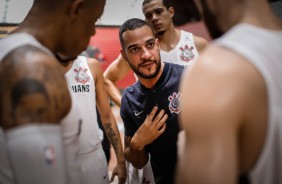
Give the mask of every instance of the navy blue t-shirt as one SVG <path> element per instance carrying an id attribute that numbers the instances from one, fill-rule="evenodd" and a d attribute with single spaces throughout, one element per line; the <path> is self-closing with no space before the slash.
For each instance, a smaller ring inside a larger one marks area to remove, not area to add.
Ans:
<path id="1" fill-rule="evenodd" d="M 145 150 L 151 155 L 151 160 L 150 158 L 155 180 L 157 184 L 173 183 L 175 169 L 177 158 L 177 137 L 179 130 L 178 115 L 180 111 L 180 101 L 181 95 L 179 91 L 179 84 L 181 76 L 185 68 L 180 65 L 169 63 L 165 63 L 164 69 L 159 79 L 153 88 L 148 89 L 138 81 L 134 84 L 126 89 L 123 95 L 121 105 L 121 116 L 123 120 L 125 128 L 125 135 L 131 137 L 132 137 L 145 120 L 147 115 L 151 112 L 154 106 L 158 106 L 158 111 L 156 114 L 162 109 L 164 109 L 166 114 L 168 114 L 168 118 L 166 122 L 166 129 L 164 133 L 149 145 L 145 146 Z"/>

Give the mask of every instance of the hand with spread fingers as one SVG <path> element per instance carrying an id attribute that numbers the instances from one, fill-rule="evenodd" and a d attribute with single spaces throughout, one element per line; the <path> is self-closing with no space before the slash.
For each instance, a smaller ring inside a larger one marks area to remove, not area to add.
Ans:
<path id="1" fill-rule="evenodd" d="M 144 149 L 145 146 L 151 143 L 156 139 L 162 134 L 163 134 L 166 128 L 166 124 L 165 123 L 168 117 L 164 110 L 161 110 L 156 116 L 156 113 L 158 109 L 159 108 L 155 106 L 151 112 L 147 117 L 144 122 L 139 128 L 136 132 L 131 141 L 131 146 L 136 149 L 140 150 Z"/>

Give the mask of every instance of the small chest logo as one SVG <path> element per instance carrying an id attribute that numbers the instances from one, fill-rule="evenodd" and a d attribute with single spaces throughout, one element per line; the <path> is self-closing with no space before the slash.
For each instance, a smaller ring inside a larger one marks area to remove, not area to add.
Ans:
<path id="1" fill-rule="evenodd" d="M 187 62 L 192 61 L 190 60 L 194 59 L 195 56 L 193 52 L 191 51 L 195 48 L 194 47 L 190 47 L 187 45 L 186 44 L 184 48 L 182 47 L 180 47 L 181 52 L 180 57 L 181 60 Z"/>
<path id="2" fill-rule="evenodd" d="M 180 110 L 181 112 L 180 105 L 181 93 L 178 93 L 174 92 L 173 94 L 168 97 L 169 102 L 170 101 L 169 105 L 169 109 L 171 113 L 174 113 L 179 114 Z"/>
<path id="3" fill-rule="evenodd" d="M 78 67 L 80 68 L 78 69 L 74 69 L 74 70 L 76 73 L 75 80 L 80 83 L 84 84 L 88 82 L 90 79 L 89 75 L 87 73 L 87 68 Z"/>
<path id="4" fill-rule="evenodd" d="M 52 165 L 56 163 L 56 156 L 54 147 L 51 145 L 46 146 L 44 147 L 44 151 L 46 162 L 48 165 Z"/>

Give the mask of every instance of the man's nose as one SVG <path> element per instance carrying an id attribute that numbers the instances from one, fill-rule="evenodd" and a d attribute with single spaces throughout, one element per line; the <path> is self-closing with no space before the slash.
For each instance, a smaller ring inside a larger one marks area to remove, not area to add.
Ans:
<path id="1" fill-rule="evenodd" d="M 143 52 L 141 56 L 141 59 L 145 59 L 146 60 L 150 59 L 152 55 L 147 48 L 144 47 L 142 48 Z"/>
<path id="2" fill-rule="evenodd" d="M 152 16 L 152 20 L 154 21 L 158 20 L 159 17 L 158 16 L 156 13 L 153 13 Z"/>

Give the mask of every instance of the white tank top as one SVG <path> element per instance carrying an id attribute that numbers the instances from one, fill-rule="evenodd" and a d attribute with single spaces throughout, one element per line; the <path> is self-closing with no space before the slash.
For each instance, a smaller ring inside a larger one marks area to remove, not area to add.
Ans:
<path id="1" fill-rule="evenodd" d="M 96 101 L 95 82 L 91 73 L 89 66 L 88 66 L 86 58 L 80 55 L 73 63 L 73 64 L 69 71 L 65 74 L 68 84 L 70 91 L 78 102 L 78 107 L 80 111 L 82 119 L 82 125 L 81 134 L 79 138 L 80 143 L 79 148 L 79 154 L 81 155 L 89 153 L 97 149 L 100 145 L 103 139 L 103 132 L 99 129 L 97 120 L 96 107 Z"/>
<path id="2" fill-rule="evenodd" d="M 259 184 L 275 184 L 282 183 L 282 81 L 281 83 L 282 75 L 282 31 L 275 31 L 257 27 L 246 24 L 240 24 L 231 29 L 231 30 L 220 39 L 215 42 L 217 44 L 228 48 L 236 52 L 247 59 L 260 73 L 264 79 L 267 88 L 268 106 L 268 124 L 266 138 L 260 155 L 254 167 L 249 175 L 252 183 Z"/>
<path id="3" fill-rule="evenodd" d="M 34 124 L 23 125 L 9 130 L 6 133 L 6 139 L 7 145 L 9 152 L 9 156 L 12 167 L 15 180 L 15 183 L 20 184 L 36 183 L 45 184 L 62 184 L 69 183 L 66 180 L 64 157 L 62 145 L 61 132 L 61 128 L 59 125 L 45 124 L 44 123 L 38 124 L 34 123 Z"/>
<path id="4" fill-rule="evenodd" d="M 181 34 L 180 39 L 178 43 L 175 48 L 168 52 L 161 50 L 160 53 L 162 61 L 165 62 L 178 64 L 186 66 L 189 68 L 190 68 L 198 57 L 198 52 L 195 45 L 192 33 L 186 32 L 182 30 L 181 29 Z"/>
<path id="5" fill-rule="evenodd" d="M 14 49 L 27 44 L 36 46 L 51 55 L 52 55 L 50 51 L 45 47 L 40 44 L 35 38 L 28 34 L 24 33 L 16 33 L 0 40 L 0 63 L 4 57 L 9 53 L 14 50 Z M 1 165 L 0 172 L 0 183 L 7 183 L 12 181 L 13 180 L 12 176 L 12 172 L 11 167 L 9 162 L 8 164 L 8 156 L 7 151 L 6 146 L 4 142 L 3 143 L 4 139 L 1 139 L 1 144 L 0 153 L 1 157 L 0 164 Z M 1 129 L 1 134 L 5 134 L 3 133 Z"/>
<path id="6" fill-rule="evenodd" d="M 67 173 L 67 183 L 76 183 L 81 180 L 78 178 L 80 169 L 79 165 L 77 165 L 78 147 L 78 140 L 79 122 L 78 109 L 72 105 L 71 110 L 61 122 L 62 128 L 62 140 L 64 148 L 64 152 L 66 161 Z M 25 33 L 14 33 L 5 38 L 0 40 L 0 61 L 9 53 L 15 49 L 21 46 L 26 45 L 31 45 L 35 46 L 48 54 L 53 57 L 53 55 L 51 51 L 36 40 L 32 35 Z M 76 104 L 72 99 L 72 104 Z"/>
<path id="7" fill-rule="evenodd" d="M 8 161 L 10 160 L 8 154 L 8 150 L 7 145 L 6 136 L 4 132 L 0 126 L 0 183 L 7 184 L 13 184 L 14 183 L 13 174 L 11 170 L 11 163 Z"/>
<path id="8" fill-rule="evenodd" d="M 15 49 L 21 46 L 26 45 L 31 45 L 35 46 L 45 52 L 51 56 L 53 56 L 52 52 L 47 48 L 37 41 L 32 35 L 25 33 L 15 33 L 13 34 L 12 34 L 7 37 L 0 40 L 0 61 L 9 53 Z"/>

